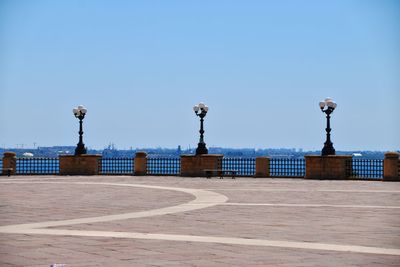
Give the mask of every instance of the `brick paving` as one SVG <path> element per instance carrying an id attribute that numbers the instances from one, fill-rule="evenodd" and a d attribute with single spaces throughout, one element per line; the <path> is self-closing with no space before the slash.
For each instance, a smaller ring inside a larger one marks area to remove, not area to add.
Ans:
<path id="1" fill-rule="evenodd" d="M 400 183 L 387 183 L 375 181 L 329 181 L 290 179 L 262 179 L 244 178 L 219 180 L 215 179 L 170 177 L 100 176 L 82 177 L 38 176 L 16 176 L 9 178 L 1 176 L 0 184 L 0 266 L 49 266 L 53 263 L 63 264 L 67 267 L 78 266 L 400 266 Z M 83 218 L 100 218 L 96 222 L 72 224 L 70 220 Z M 65 221 L 57 226 L 47 226 L 46 222 Z M 152 216 L 146 212 L 158 209 L 161 215 Z M 126 219 L 112 219 L 119 214 L 128 214 Z M 184 189 L 200 189 L 192 194 Z M 211 197 L 210 203 L 202 204 L 207 197 Z M 28 226 L 19 226 L 22 224 L 37 224 Z"/>

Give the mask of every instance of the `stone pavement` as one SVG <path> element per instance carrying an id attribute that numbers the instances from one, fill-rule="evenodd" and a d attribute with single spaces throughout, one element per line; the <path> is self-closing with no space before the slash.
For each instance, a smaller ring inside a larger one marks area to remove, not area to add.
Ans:
<path id="1" fill-rule="evenodd" d="M 16 176 L 8 178 L 0 176 L 0 266 L 48 266 L 55 263 L 63 264 L 67 267 L 82 266 L 400 266 L 400 183 L 387 183 L 376 181 L 328 181 L 289 179 L 243 178 L 222 180 L 198 178 L 136 176 L 76 176 L 72 177 L 52 176 Z"/>

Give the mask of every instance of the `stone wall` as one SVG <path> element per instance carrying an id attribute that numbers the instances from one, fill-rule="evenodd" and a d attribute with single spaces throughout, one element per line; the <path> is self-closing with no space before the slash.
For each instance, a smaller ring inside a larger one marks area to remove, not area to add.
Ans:
<path id="1" fill-rule="evenodd" d="M 351 161 L 353 156 L 338 156 L 334 155 L 330 156 L 323 156 L 311 155 L 309 156 L 305 156 L 306 162 L 306 173 L 305 178 L 308 179 L 348 179 L 350 175 L 350 171 L 352 168 Z"/>
<path id="2" fill-rule="evenodd" d="M 84 154 L 86 155 L 65 155 L 59 156 L 60 171 L 60 175 L 96 175 L 100 173 L 101 167 L 101 155 L 90 155 Z"/>
<path id="3" fill-rule="evenodd" d="M 223 155 L 219 154 L 208 154 L 206 155 L 181 155 L 181 176 L 194 177 L 205 177 L 204 169 L 220 169 L 223 167 L 221 166 Z"/>

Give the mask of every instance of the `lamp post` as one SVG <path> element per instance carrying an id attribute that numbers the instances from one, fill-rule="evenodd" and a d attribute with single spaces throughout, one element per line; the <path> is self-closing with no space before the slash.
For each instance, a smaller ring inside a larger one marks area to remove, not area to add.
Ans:
<path id="1" fill-rule="evenodd" d="M 330 115 L 334 110 L 337 106 L 337 104 L 330 98 L 326 98 L 325 100 L 320 102 L 319 105 L 321 109 L 321 111 L 325 113 L 326 115 L 327 120 L 326 135 L 326 140 L 323 147 L 321 155 L 324 156 L 331 155 L 335 155 L 335 150 L 331 141 L 330 136 L 331 129 L 330 126 Z"/>
<path id="2" fill-rule="evenodd" d="M 204 117 L 205 117 L 207 113 L 209 108 L 204 103 L 200 102 L 199 104 L 194 106 L 193 109 L 195 113 L 199 118 L 200 116 L 200 129 L 199 134 L 200 132 L 200 138 L 197 149 L 196 150 L 196 155 L 207 154 L 208 154 L 208 150 L 204 141 L 204 131 L 203 127 Z"/>
<path id="3" fill-rule="evenodd" d="M 80 155 L 88 153 L 83 142 L 83 136 L 82 138 L 83 133 L 83 129 L 82 124 L 83 126 L 83 120 L 87 112 L 87 110 L 84 106 L 80 105 L 78 107 L 73 109 L 73 113 L 75 116 L 75 117 L 79 119 L 79 125 L 80 123 L 79 132 L 79 142 L 75 150 L 75 155 Z"/>

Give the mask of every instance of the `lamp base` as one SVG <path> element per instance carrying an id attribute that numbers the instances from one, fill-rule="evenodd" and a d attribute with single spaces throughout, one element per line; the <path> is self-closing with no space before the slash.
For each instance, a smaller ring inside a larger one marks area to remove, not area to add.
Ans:
<path id="1" fill-rule="evenodd" d="M 208 154 L 208 149 L 206 148 L 206 144 L 204 143 L 198 143 L 198 146 L 196 150 L 196 155 Z"/>
<path id="2" fill-rule="evenodd" d="M 321 153 L 322 156 L 336 155 L 335 150 L 332 143 L 325 143 Z"/>
<path id="3" fill-rule="evenodd" d="M 85 144 L 78 144 L 75 150 L 75 155 L 80 155 L 87 154 L 87 150 L 84 145 Z"/>

